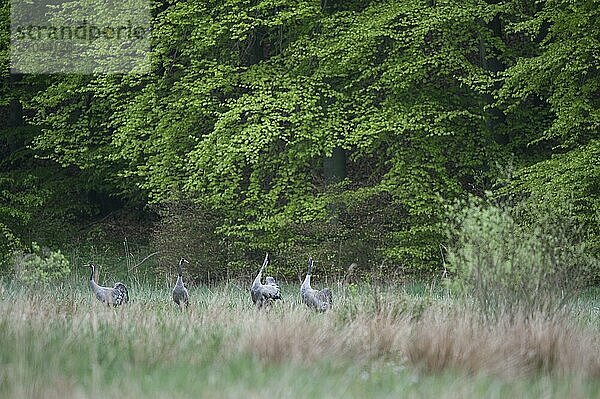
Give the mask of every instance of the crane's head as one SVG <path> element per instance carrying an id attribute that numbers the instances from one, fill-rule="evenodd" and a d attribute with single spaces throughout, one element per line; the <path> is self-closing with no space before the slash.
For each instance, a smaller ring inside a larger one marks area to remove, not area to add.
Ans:
<path id="1" fill-rule="evenodd" d="M 312 274 L 313 264 L 314 262 L 312 257 L 310 256 L 309 255 L 308 264 L 308 274 Z"/>
<path id="2" fill-rule="evenodd" d="M 183 257 L 181 257 L 179 263 L 179 265 L 183 265 L 183 263 L 188 263 L 189 265 L 189 261 Z"/>
<path id="3" fill-rule="evenodd" d="M 189 263 L 189 261 L 183 257 L 181 257 L 179 262 L 178 265 L 178 276 L 182 277 L 182 272 L 183 264 L 185 263 Z"/>

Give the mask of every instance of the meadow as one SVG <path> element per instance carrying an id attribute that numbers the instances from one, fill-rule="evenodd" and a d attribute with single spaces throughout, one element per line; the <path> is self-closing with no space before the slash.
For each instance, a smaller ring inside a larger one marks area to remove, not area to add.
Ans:
<path id="1" fill-rule="evenodd" d="M 84 274 L 57 285 L 36 289 L 5 281 L 0 289 L 0 398 L 136 398 L 208 397 L 212 398 L 249 397 L 309 398 L 385 397 L 490 398 L 523 397 L 589 398 L 600 397 L 600 292 L 590 290 L 573 299 L 565 310 L 549 314 L 511 313 L 492 321 L 484 318 L 465 298 L 454 295 L 440 285 L 412 284 L 381 287 L 333 284 L 334 309 L 324 314 L 314 313 L 300 303 L 297 285 L 282 286 L 284 299 L 267 312 L 254 309 L 248 292 L 250 281 L 234 281 L 214 287 L 198 286 L 190 289 L 191 307 L 182 313 L 171 301 L 169 284 L 130 283 L 130 304 L 119 308 L 108 308 L 96 300 L 88 289 Z"/>

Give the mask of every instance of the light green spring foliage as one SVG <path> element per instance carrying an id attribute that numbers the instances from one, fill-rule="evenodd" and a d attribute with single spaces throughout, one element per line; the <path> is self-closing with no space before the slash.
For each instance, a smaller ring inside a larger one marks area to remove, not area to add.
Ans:
<path id="1" fill-rule="evenodd" d="M 0 264 L 4 264 L 7 260 L 9 254 L 17 249 L 19 245 L 20 241 L 6 225 L 0 223 Z"/>
<path id="2" fill-rule="evenodd" d="M 251 247 L 292 246 L 295 238 L 288 233 L 290 227 L 330 218 L 330 204 L 342 202 L 342 211 L 384 196 L 383 208 L 402 216 L 387 222 L 374 249 L 409 267 L 428 267 L 438 259 L 436 244 L 441 238 L 439 197 L 456 197 L 463 191 L 461 180 L 485 168 L 489 136 L 484 127 L 480 88 L 491 83 L 490 75 L 479 64 L 477 45 L 486 32 L 474 21 L 490 19 L 494 9 L 475 3 L 465 9 L 442 3 L 432 7 L 423 2 L 376 2 L 333 12 L 322 11 L 315 2 L 228 2 L 220 6 L 199 2 L 177 3 L 157 15 L 153 34 L 159 41 L 155 49 L 155 74 L 145 77 L 99 77 L 84 81 L 78 77 L 63 79 L 37 98 L 35 106 L 45 110 L 69 102 L 56 111 L 37 113 L 38 122 L 51 126 L 36 141 L 38 149 L 61 162 L 102 173 L 107 159 L 112 161 L 108 178 L 134 196 L 138 190 L 147 193 L 152 201 L 165 201 L 180 192 L 219 210 L 224 215 L 219 231 L 225 236 Z M 323 180 L 322 163 L 338 147 L 348 152 L 348 179 L 340 184 L 345 196 L 333 195 Z"/>
<path id="3" fill-rule="evenodd" d="M 558 221 L 541 215 L 525 227 L 520 226 L 514 218 L 514 210 L 481 203 L 464 206 L 457 212 L 451 232 L 447 259 L 449 267 L 455 277 L 453 284 L 462 291 L 473 298 L 482 309 L 485 317 L 496 319 L 505 313 L 514 314 L 517 309 L 526 309 L 530 312 L 541 311 L 550 314 L 561 311 L 576 290 L 600 273 L 600 263 L 595 253 L 590 250 L 590 244 L 585 241 L 581 228 L 576 221 L 565 219 Z"/>
<path id="4" fill-rule="evenodd" d="M 584 234 L 589 245 L 590 253 L 600 253 L 600 236 L 598 232 L 600 221 L 600 140 L 591 140 L 587 145 L 573 149 L 566 153 L 556 155 L 549 159 L 519 170 L 511 184 L 501 191 L 505 195 L 508 191 L 518 198 L 525 198 L 521 205 L 520 220 L 525 223 L 530 225 L 534 223 L 541 209 L 543 213 L 555 215 L 558 220 L 568 218 L 576 220 L 579 228 L 583 228 L 582 234 Z"/>
<path id="5" fill-rule="evenodd" d="M 513 2 L 508 9 L 514 12 L 515 22 L 508 25 L 506 30 L 534 40 L 537 46 L 529 46 L 529 56 L 520 58 L 501 75 L 506 78 L 499 94 L 500 100 L 509 104 L 507 114 L 516 116 L 526 114 L 531 103 L 540 100 L 547 102 L 550 107 L 544 107 L 538 101 L 534 108 L 548 110 L 540 116 L 536 142 L 549 140 L 556 144 L 570 148 L 578 144 L 583 144 L 597 137 L 600 126 L 600 112 L 597 101 L 600 84 L 597 73 L 597 65 L 600 60 L 600 28 L 597 23 L 600 13 L 596 1 L 582 1 L 574 2 L 558 0 L 552 0 L 533 5 L 525 2 Z"/>
<path id="6" fill-rule="evenodd" d="M 506 126 L 502 127 L 515 144 L 525 143 L 526 147 L 511 146 L 527 160 L 524 167 L 517 169 L 509 185 L 503 194 L 512 193 L 532 210 L 525 218 L 531 218 L 542 208 L 561 217 L 567 216 L 574 217 L 590 231 L 587 240 L 592 246 L 589 250 L 597 253 L 600 249 L 597 227 L 600 222 L 600 192 L 599 188 L 600 164 L 600 144 L 598 140 L 600 129 L 600 111 L 598 100 L 600 85 L 597 66 L 600 61 L 600 27 L 597 22 L 600 16 L 600 9 L 595 1 L 574 2 L 555 0 L 533 5 L 514 1 L 511 9 L 517 12 L 514 23 L 507 25 L 508 31 L 532 40 L 534 45 L 524 46 L 525 57 L 520 57 L 500 75 L 504 82 L 496 95 L 507 117 Z"/>
<path id="7" fill-rule="evenodd" d="M 599 152 L 592 139 L 598 131 L 597 76 L 598 10 L 594 3 L 557 0 L 533 4 L 515 0 L 489 4 L 483 1 L 320 1 L 259 0 L 193 1 L 154 4 L 152 71 L 150 75 L 65 76 L 52 78 L 44 88 L 24 96 L 31 123 L 42 129 L 33 139 L 34 153 L 59 165 L 77 168 L 79 176 L 66 179 L 61 185 L 115 194 L 137 205 L 185 199 L 198 202 L 220 216 L 214 233 L 242 251 L 306 251 L 325 241 L 336 242 L 326 256 L 346 255 L 342 261 L 386 262 L 404 271 L 429 270 L 440 264 L 439 245 L 444 240 L 443 201 L 471 194 L 481 195 L 506 175 L 501 172 L 510 161 L 516 169 L 507 186 L 508 195 L 532 201 L 553 201 L 552 191 L 562 191 L 588 227 L 597 219 L 591 210 L 598 208 L 597 161 L 588 170 L 583 166 Z M 341 148 L 346 154 L 346 178 L 336 184 L 325 177 L 324 160 Z"/>
<path id="8" fill-rule="evenodd" d="M 15 274 L 15 278 L 19 281 L 27 285 L 35 285 L 40 284 L 42 285 L 63 280 L 68 277 L 71 271 L 68 259 L 59 251 L 53 251 L 47 248 L 40 247 L 36 242 L 31 243 L 31 252 L 24 252 L 20 251 L 14 253 L 11 260 L 14 266 Z"/>

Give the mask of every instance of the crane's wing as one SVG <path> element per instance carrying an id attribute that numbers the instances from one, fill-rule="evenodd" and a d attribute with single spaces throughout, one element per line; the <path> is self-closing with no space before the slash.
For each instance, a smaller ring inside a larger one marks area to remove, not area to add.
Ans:
<path id="1" fill-rule="evenodd" d="M 313 308 L 320 312 L 324 312 L 331 308 L 332 304 L 332 294 L 330 288 L 326 288 L 320 291 L 312 290 L 306 294 L 306 298 L 303 298 L 305 302 L 308 306 Z"/>
<path id="2" fill-rule="evenodd" d="M 118 282 L 114 285 L 112 293 L 113 297 L 113 302 L 115 306 L 123 304 L 128 303 L 129 300 L 127 287 L 122 283 Z"/>
<path id="3" fill-rule="evenodd" d="M 279 286 L 275 284 L 269 284 L 265 285 L 261 285 L 259 288 L 259 291 L 263 298 L 276 299 L 281 299 L 281 295 Z"/>
<path id="4" fill-rule="evenodd" d="M 330 289 L 329 288 L 325 288 L 322 290 L 317 292 L 317 298 L 324 303 L 326 303 L 330 305 L 332 305 L 332 293 Z"/>

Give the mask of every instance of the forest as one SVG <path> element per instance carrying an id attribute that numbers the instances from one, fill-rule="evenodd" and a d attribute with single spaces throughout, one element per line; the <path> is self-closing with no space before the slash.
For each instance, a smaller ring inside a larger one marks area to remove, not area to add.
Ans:
<path id="1" fill-rule="evenodd" d="M 455 2 L 432 0 L 382 1 L 246 0 L 196 1 L 157 0 L 151 3 L 152 45 L 149 53 L 150 73 L 126 74 L 10 74 L 10 3 L 4 2 L 0 12 L 3 28 L 0 34 L 0 235 L 1 271 L 10 275 L 14 251 L 32 251 L 32 244 L 69 253 L 93 246 L 122 255 L 123 241 L 156 255 L 144 266 L 156 271 L 185 254 L 193 260 L 190 269 L 200 282 L 253 272 L 266 250 L 272 253 L 280 274 L 295 278 L 299 259 L 320 258 L 326 274 L 343 275 L 353 262 L 363 274 L 381 266 L 394 277 L 439 275 L 443 272 L 452 222 L 471 203 L 507 209 L 523 231 L 535 229 L 541 220 L 574 227 L 571 245 L 585 244 L 587 253 L 600 253 L 600 188 L 600 75 L 600 8 L 596 1 L 480 1 Z M 597 281 L 599 270 L 592 270 L 591 281 Z"/>

